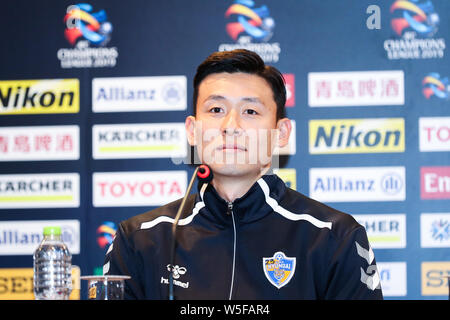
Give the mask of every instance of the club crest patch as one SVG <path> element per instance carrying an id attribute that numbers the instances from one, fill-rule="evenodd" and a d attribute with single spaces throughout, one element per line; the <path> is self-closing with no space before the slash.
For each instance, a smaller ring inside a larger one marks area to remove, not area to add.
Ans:
<path id="1" fill-rule="evenodd" d="M 294 274 L 296 266 L 296 258 L 286 257 L 283 252 L 276 252 L 273 257 L 263 258 L 263 265 L 264 273 L 266 277 L 270 283 L 279 289 L 284 286 L 290 281 Z"/>

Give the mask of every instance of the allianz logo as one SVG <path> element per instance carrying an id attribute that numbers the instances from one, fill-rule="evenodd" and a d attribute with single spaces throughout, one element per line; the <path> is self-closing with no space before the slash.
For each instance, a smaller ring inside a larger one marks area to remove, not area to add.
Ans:
<path id="1" fill-rule="evenodd" d="M 376 192 L 380 190 L 385 193 L 391 195 L 395 195 L 403 190 L 404 183 L 402 177 L 395 173 L 388 173 L 381 177 L 377 184 L 377 179 L 373 178 L 350 178 L 338 176 L 328 177 L 317 177 L 314 183 L 313 192 Z"/>
<path id="2" fill-rule="evenodd" d="M 96 100 L 104 100 L 108 101 L 119 100 L 155 100 L 155 89 L 133 89 L 121 87 L 109 87 L 111 88 L 100 87 L 96 96 L 95 97 Z"/>
<path id="3" fill-rule="evenodd" d="M 28 230 L 22 231 L 17 228 L 6 228 L 0 231 L 0 245 L 6 245 L 4 246 L 15 245 L 22 245 L 20 246 L 29 245 L 39 245 L 43 238 L 42 232 L 41 228 L 38 228 L 34 231 Z M 61 238 L 64 243 L 70 246 L 75 244 L 77 240 L 75 230 L 70 226 L 62 226 L 62 231 Z"/>

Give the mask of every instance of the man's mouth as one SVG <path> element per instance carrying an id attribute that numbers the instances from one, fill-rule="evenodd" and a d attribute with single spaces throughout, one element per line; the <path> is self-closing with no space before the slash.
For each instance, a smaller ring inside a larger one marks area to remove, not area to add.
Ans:
<path id="1" fill-rule="evenodd" d="M 220 151 L 248 151 L 246 150 L 248 149 L 243 146 L 235 144 L 224 144 L 216 148 Z"/>

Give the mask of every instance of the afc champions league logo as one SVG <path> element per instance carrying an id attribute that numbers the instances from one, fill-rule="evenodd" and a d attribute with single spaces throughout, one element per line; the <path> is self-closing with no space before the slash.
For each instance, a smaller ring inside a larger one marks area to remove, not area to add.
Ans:
<path id="1" fill-rule="evenodd" d="M 117 228 L 115 223 L 110 221 L 105 221 L 97 228 L 96 232 L 98 236 L 97 237 L 97 243 L 99 247 L 103 249 L 108 245 L 112 244 L 112 243 L 114 239 Z"/>
<path id="2" fill-rule="evenodd" d="M 270 12 L 266 5 L 255 8 L 255 4 L 254 1 L 248 0 L 237 0 L 226 10 L 225 17 L 229 20 L 235 17 L 236 21 L 231 21 L 226 24 L 226 31 L 231 38 L 235 41 L 237 41 L 239 36 L 244 35 L 250 36 L 254 40 L 258 42 L 267 42 L 272 37 L 275 24 L 274 19 L 270 16 Z"/>
<path id="3" fill-rule="evenodd" d="M 444 38 L 435 38 L 439 28 L 440 18 L 433 4 L 430 0 L 394 0 L 389 8 L 391 19 L 391 27 L 395 35 L 394 38 L 388 39 L 384 41 L 384 48 L 387 54 L 387 58 L 391 60 L 406 59 L 430 59 L 443 58 L 445 53 L 446 45 Z"/>
<path id="4" fill-rule="evenodd" d="M 394 14 L 398 13 L 400 17 L 394 17 L 391 21 L 392 28 L 396 33 L 399 36 L 403 35 L 404 31 L 408 30 L 412 30 L 425 37 L 432 37 L 437 32 L 439 23 L 440 22 L 438 14 L 435 12 L 433 4 L 429 1 L 410 0 L 412 1 L 396 0 L 390 8 L 390 12 Z"/>
<path id="5" fill-rule="evenodd" d="M 448 77 L 442 78 L 439 73 L 433 72 L 426 75 L 422 81 L 423 88 L 422 92 L 426 99 L 430 99 L 431 96 L 434 96 L 438 98 L 443 99 L 450 100 L 450 88 L 449 81 Z"/>
<path id="6" fill-rule="evenodd" d="M 226 33 L 235 43 L 223 43 L 219 45 L 218 51 L 225 51 L 237 49 L 245 49 L 256 52 L 263 59 L 265 63 L 271 63 L 278 62 L 281 50 L 279 42 L 269 42 L 274 35 L 275 21 L 271 15 L 269 9 L 266 5 L 257 5 L 255 1 L 251 0 L 235 0 L 227 9 L 224 15 L 226 23 L 225 28 Z"/>
<path id="7" fill-rule="evenodd" d="M 113 25 L 109 21 L 105 10 L 100 10 L 95 12 L 93 6 L 87 3 L 82 3 L 74 5 L 70 5 L 66 10 L 63 20 L 65 28 L 64 35 L 67 41 L 73 47 L 69 48 L 60 48 L 57 52 L 57 58 L 60 60 L 61 68 L 90 68 L 113 67 L 117 64 L 118 50 L 116 47 L 107 47 L 106 45 L 110 42 L 113 29 Z"/>
<path id="8" fill-rule="evenodd" d="M 90 4 L 84 3 L 72 5 L 67 8 L 67 12 L 64 18 L 64 22 L 66 26 L 64 33 L 65 37 L 73 47 L 79 38 L 84 39 L 97 46 L 104 46 L 109 42 L 113 28 L 111 23 L 107 20 L 107 16 L 105 10 L 101 10 L 97 12 L 92 12 L 93 8 Z"/>

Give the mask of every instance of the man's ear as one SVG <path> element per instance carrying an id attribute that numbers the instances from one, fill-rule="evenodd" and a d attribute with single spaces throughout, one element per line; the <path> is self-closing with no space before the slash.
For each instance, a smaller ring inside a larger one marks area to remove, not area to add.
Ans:
<path id="1" fill-rule="evenodd" d="M 188 116 L 185 121 L 185 126 L 187 139 L 190 146 L 194 146 L 196 145 L 195 140 L 195 123 L 196 121 L 194 116 Z"/>
<path id="2" fill-rule="evenodd" d="M 277 121 L 278 137 L 278 148 L 282 148 L 288 144 L 292 128 L 292 124 L 289 118 L 283 118 Z"/>

